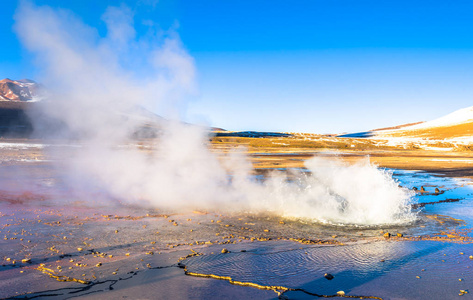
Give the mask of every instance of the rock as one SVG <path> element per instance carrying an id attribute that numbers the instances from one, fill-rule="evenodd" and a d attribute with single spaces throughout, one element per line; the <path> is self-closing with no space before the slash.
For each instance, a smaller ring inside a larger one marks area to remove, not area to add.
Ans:
<path id="1" fill-rule="evenodd" d="M 425 192 L 425 190 L 423 186 L 422 185 L 420 191 L 423 192 Z"/>
<path id="2" fill-rule="evenodd" d="M 326 279 L 330 280 L 334 279 L 334 276 L 333 275 L 329 273 L 325 273 L 324 276 Z"/>
<path id="3" fill-rule="evenodd" d="M 345 294 L 345 292 L 343 291 L 339 291 L 338 290 L 337 295 L 342 296 L 346 295 Z"/>
<path id="4" fill-rule="evenodd" d="M 390 238 L 391 236 L 392 235 L 388 232 L 386 232 L 383 236 L 386 238 Z"/>
<path id="5" fill-rule="evenodd" d="M 223 248 L 221 252 L 222 254 L 229 253 L 229 250 L 225 248 Z"/>
<path id="6" fill-rule="evenodd" d="M 413 187 L 412 190 L 417 191 L 418 190 L 417 187 Z"/>
<path id="7" fill-rule="evenodd" d="M 401 233 L 397 233 L 397 237 L 403 237 L 403 234 Z"/>
<path id="8" fill-rule="evenodd" d="M 440 192 L 439 188 L 435 188 L 435 193 L 440 193 Z"/>

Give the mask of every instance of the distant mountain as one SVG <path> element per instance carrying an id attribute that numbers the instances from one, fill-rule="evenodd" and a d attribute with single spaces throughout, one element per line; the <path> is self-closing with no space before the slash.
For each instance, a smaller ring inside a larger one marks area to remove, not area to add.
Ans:
<path id="1" fill-rule="evenodd" d="M 41 105 L 41 103 L 34 103 L 46 98 L 47 93 L 45 88 L 40 84 L 30 79 L 14 80 L 7 78 L 0 81 L 0 137 L 28 137 L 33 133 L 34 129 L 33 123 L 30 117 L 31 113 L 26 112 L 35 110 L 36 105 Z M 132 135 L 136 138 L 152 138 L 158 136 L 163 126 L 168 120 L 148 110 L 141 106 L 136 106 L 126 110 L 114 112 L 122 117 L 124 121 L 129 120 L 135 120 L 139 126 Z M 45 122 L 43 127 L 51 128 L 51 132 L 55 128 L 62 130 L 67 130 L 65 124 L 59 120 L 45 119 L 40 122 Z M 223 131 L 225 129 L 210 127 L 211 131 Z"/>
<path id="2" fill-rule="evenodd" d="M 7 78 L 0 81 L 0 101 L 35 101 L 39 99 L 40 89 L 40 85 L 34 81 L 28 79 L 16 80 L 12 80 Z"/>
<path id="3" fill-rule="evenodd" d="M 363 138 L 382 139 L 400 139 L 413 140 L 413 139 L 429 141 L 430 140 L 453 142 L 473 142 L 473 106 L 455 111 L 449 114 L 434 120 L 426 122 L 422 122 L 398 126 L 386 129 L 378 129 L 365 132 L 340 135 L 339 137 Z"/>

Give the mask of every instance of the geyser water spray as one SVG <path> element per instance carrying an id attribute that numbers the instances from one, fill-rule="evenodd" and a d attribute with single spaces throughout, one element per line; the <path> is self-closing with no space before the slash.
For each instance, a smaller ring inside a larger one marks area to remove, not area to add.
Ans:
<path id="1" fill-rule="evenodd" d="M 262 182 L 251 176 L 252 166 L 242 153 L 231 153 L 222 162 L 208 150 L 208 133 L 201 127 L 169 121 L 162 121 L 159 138 L 148 142 L 153 151 L 145 151 L 136 146 L 136 141 L 131 138 L 142 124 L 139 118 L 124 117 L 124 113 L 139 107 L 168 108 L 179 102 L 182 96 L 195 90 L 194 78 L 195 70 L 193 59 L 184 49 L 176 32 L 153 29 L 144 36 L 138 36 L 133 26 L 133 12 L 125 6 L 109 7 L 102 17 L 109 33 L 101 37 L 96 30 L 86 25 L 69 12 L 54 10 L 46 6 L 39 7 L 27 2 L 22 2 L 16 15 L 16 30 L 25 47 L 35 54 L 43 75 L 40 79 L 50 90 L 49 99 L 39 104 L 32 116 L 40 135 L 48 136 L 53 128 L 45 120 L 55 120 L 61 127 L 60 135 L 64 139 L 79 139 L 82 148 L 70 155 L 53 158 L 64 172 L 63 179 L 69 189 L 83 195 L 83 200 L 98 201 L 86 191 L 100 192 L 122 203 L 171 209 L 198 209 L 239 212 L 268 212 L 290 217 L 303 218 L 336 224 L 374 225 L 406 222 L 412 220 L 409 203 L 410 193 L 398 186 L 389 173 L 380 170 L 366 161 L 352 165 L 315 158 L 306 163 L 309 174 L 293 172 L 290 180 L 281 172 L 272 174 Z"/>

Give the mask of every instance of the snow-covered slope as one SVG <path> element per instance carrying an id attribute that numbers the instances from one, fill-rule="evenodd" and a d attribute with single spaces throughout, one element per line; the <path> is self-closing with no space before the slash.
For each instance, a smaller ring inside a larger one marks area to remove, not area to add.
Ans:
<path id="1" fill-rule="evenodd" d="M 372 131 L 371 138 L 376 139 L 384 139 L 399 143 L 407 142 L 426 143 L 438 141 L 443 142 L 468 144 L 473 142 L 473 106 L 458 110 L 434 120 L 422 123 L 404 127 L 398 129 L 381 131 Z"/>
<path id="2" fill-rule="evenodd" d="M 469 144 L 473 143 L 473 106 L 460 109 L 444 116 L 427 122 L 422 122 L 410 125 L 402 125 L 389 128 L 385 128 L 359 133 L 346 134 L 338 136 L 344 138 L 366 138 L 381 141 L 387 145 L 396 145 L 401 146 L 403 145 L 414 144 L 418 146 L 423 145 L 425 146 L 433 144 L 444 143 L 456 145 L 461 144 Z"/>
<path id="3" fill-rule="evenodd" d="M 434 120 L 415 125 L 410 126 L 402 128 L 404 130 L 413 130 L 430 128 L 435 127 L 442 127 L 462 124 L 465 123 L 473 122 L 473 106 L 461 109 L 460 109 L 449 114 Z"/>

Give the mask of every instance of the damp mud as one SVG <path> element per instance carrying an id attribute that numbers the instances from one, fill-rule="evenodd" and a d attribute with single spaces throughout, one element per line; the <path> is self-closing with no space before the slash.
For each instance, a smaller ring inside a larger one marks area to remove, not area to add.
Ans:
<path id="1" fill-rule="evenodd" d="M 98 190 L 87 194 L 87 199 L 66 189 L 59 171 L 43 153 L 44 147 L 52 148 L 61 146 L 16 141 L 3 146 L 0 168 L 0 299 L 48 299 L 89 298 L 114 299 L 127 297 L 145 299 L 167 298 L 182 299 L 300 299 L 329 298 L 400 299 L 451 299 L 459 296 L 468 297 L 473 289 L 473 223 L 472 180 L 466 177 L 452 178 L 441 174 L 415 170 L 387 169 L 398 185 L 411 192 L 410 209 L 415 217 L 408 222 L 387 224 L 335 224 L 269 212 L 227 211 L 223 208 L 192 211 L 136 205 L 108 199 Z M 255 172 L 254 176 L 264 181 L 265 172 Z"/>

